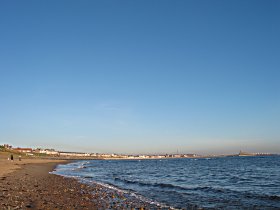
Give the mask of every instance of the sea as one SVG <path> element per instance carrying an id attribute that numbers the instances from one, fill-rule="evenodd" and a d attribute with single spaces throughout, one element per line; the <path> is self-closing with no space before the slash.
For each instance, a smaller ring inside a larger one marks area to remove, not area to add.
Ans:
<path id="1" fill-rule="evenodd" d="M 172 159 L 119 160 L 85 160 L 73 162 L 66 165 L 58 165 L 54 173 L 60 175 L 70 177 L 74 177 L 82 181 L 87 180 L 87 183 L 98 183 L 108 187 L 112 187 L 117 190 L 129 192 L 133 195 L 151 202 L 157 202 L 168 207 L 178 209 L 280 209 L 280 156 L 271 156 L 239 157 L 200 158 Z"/>

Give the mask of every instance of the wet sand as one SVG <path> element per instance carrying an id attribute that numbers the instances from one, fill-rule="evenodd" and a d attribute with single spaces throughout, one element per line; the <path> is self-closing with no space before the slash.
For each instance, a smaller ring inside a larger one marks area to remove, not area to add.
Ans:
<path id="1" fill-rule="evenodd" d="M 118 192 L 112 189 L 109 189 L 98 184 L 85 185 L 72 178 L 67 178 L 48 173 L 55 168 L 58 163 L 64 162 L 60 160 L 50 160 L 30 159 L 19 161 L 11 161 L 0 159 L 0 169 L 1 173 L 0 180 L 0 209 L 129 209 L 133 208 L 138 209 L 158 209 L 157 205 L 148 203 L 140 200 L 125 193 Z"/>

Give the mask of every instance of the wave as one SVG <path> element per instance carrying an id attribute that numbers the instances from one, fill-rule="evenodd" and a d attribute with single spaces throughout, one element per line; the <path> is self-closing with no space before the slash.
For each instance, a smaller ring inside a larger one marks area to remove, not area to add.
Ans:
<path id="1" fill-rule="evenodd" d="M 115 177 L 114 180 L 119 181 L 126 182 L 124 183 L 131 184 L 136 184 L 140 186 L 148 186 L 153 187 L 166 188 L 170 189 L 185 190 L 183 191 L 190 190 L 199 190 L 208 191 L 213 190 L 218 191 L 220 192 L 224 190 L 222 189 L 216 189 L 212 187 L 203 186 L 199 187 L 184 187 L 176 185 L 175 185 L 168 183 L 152 183 L 137 181 L 130 180 L 117 177 Z"/>
<path id="2" fill-rule="evenodd" d="M 256 199 L 269 200 L 278 201 L 280 200 L 280 196 L 278 195 L 270 195 L 251 193 L 242 191 L 238 191 L 230 189 L 220 187 L 202 186 L 186 187 L 175 185 L 168 183 L 152 183 L 139 181 L 135 181 L 117 177 L 113 178 L 117 181 L 119 181 L 124 182 L 128 184 L 134 184 L 140 186 L 154 187 L 164 189 L 164 188 L 173 190 L 189 192 L 192 191 L 201 191 L 207 193 L 227 194 L 228 195 L 232 194 L 237 195 L 244 197 Z"/>
<path id="3" fill-rule="evenodd" d="M 169 209 L 177 209 L 173 207 L 157 201 L 150 199 L 139 194 L 138 193 L 131 190 L 128 190 L 122 189 L 117 186 L 110 183 L 98 182 L 99 181 L 90 180 L 90 181 L 85 178 L 87 177 L 79 177 L 78 179 L 84 183 L 87 184 L 91 184 L 89 185 L 95 184 L 107 189 L 109 189 L 115 191 L 119 193 L 125 194 L 129 194 L 129 196 L 131 196 L 135 198 L 144 202 L 149 203 L 155 205 L 160 208 Z M 75 178 L 77 178 L 76 176 Z"/>
<path id="4" fill-rule="evenodd" d="M 258 194 L 248 193 L 244 196 L 247 198 L 257 198 L 263 200 L 278 201 L 280 201 L 280 195 L 270 195 L 264 194 L 260 195 Z"/>

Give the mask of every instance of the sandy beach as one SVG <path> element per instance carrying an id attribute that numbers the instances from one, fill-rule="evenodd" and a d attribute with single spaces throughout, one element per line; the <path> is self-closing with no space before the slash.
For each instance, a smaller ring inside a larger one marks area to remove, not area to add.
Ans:
<path id="1" fill-rule="evenodd" d="M 10 173 L 19 169 L 23 166 L 27 164 L 31 164 L 50 163 L 57 163 L 55 164 L 66 162 L 63 160 L 56 160 L 38 159 L 25 158 L 24 156 L 20 162 L 18 158 L 16 155 L 14 161 L 9 161 L 8 158 L 10 156 L 6 155 L 0 155 L 0 177 L 2 177 Z"/>
<path id="2" fill-rule="evenodd" d="M 133 208 L 138 209 L 157 209 L 158 206 L 150 204 L 122 193 L 107 188 L 97 184 L 87 185 L 79 182 L 72 178 L 67 178 L 48 173 L 53 171 L 57 164 L 61 163 L 62 164 L 67 162 L 63 160 L 26 159 L 10 161 L 6 157 L 0 156 L 0 209 L 129 209 Z"/>

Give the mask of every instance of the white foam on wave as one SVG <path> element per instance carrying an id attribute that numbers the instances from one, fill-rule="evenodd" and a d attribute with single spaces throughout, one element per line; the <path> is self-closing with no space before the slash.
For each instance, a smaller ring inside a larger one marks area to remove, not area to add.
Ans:
<path id="1" fill-rule="evenodd" d="M 122 193 L 127 194 L 132 197 L 137 198 L 135 199 L 140 200 L 146 203 L 152 204 L 158 206 L 160 208 L 164 208 L 175 209 L 175 208 L 151 199 L 145 197 L 136 193 L 137 192 L 132 192 L 131 190 L 127 190 L 121 189 L 113 185 L 112 185 L 105 183 L 95 181 L 91 180 L 91 181 L 81 178 L 84 182 L 88 182 L 90 184 L 96 184 L 101 186 L 105 188 L 113 190 L 119 193 Z"/>

